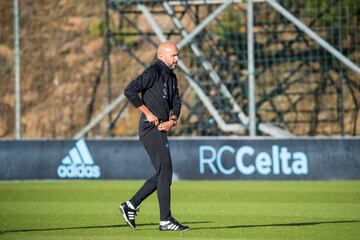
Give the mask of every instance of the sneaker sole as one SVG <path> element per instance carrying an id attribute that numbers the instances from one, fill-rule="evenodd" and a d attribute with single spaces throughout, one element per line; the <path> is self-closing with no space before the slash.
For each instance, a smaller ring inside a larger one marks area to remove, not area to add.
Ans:
<path id="1" fill-rule="evenodd" d="M 119 207 L 119 208 L 124 219 L 128 225 L 134 229 L 136 228 L 130 223 L 130 222 L 127 218 L 124 210 L 121 204 Z"/>

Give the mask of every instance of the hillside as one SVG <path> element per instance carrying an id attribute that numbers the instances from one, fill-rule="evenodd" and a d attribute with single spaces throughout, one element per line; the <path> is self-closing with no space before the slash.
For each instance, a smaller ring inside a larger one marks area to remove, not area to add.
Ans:
<path id="1" fill-rule="evenodd" d="M 21 45 L 21 82 L 22 104 L 22 127 L 23 137 L 28 138 L 50 137 L 63 138 L 71 137 L 86 124 L 88 117 L 88 108 L 91 101 L 93 86 L 101 66 L 104 49 L 102 26 L 103 18 L 103 6 L 102 1 L 93 0 L 79 1 L 69 0 L 53 1 L 49 0 L 39 1 L 20 1 Z M 13 29 L 12 0 L 0 1 L 1 22 L 0 63 L 0 137 L 14 137 L 14 73 L 12 64 L 14 54 L 12 49 L 13 43 Z M 115 79 L 112 84 L 113 97 L 121 92 L 126 82 L 140 70 L 133 68 L 128 68 L 128 63 L 124 64 L 121 60 L 124 53 L 116 51 L 111 58 L 113 72 L 122 71 L 126 79 Z M 106 88 L 106 81 L 103 74 L 102 76 L 95 104 L 95 111 L 99 111 L 107 103 Z M 129 126 L 118 125 L 119 130 L 115 129 L 115 133 L 119 131 L 123 134 L 134 135 L 136 131 L 135 124 Z M 104 123 L 98 127 L 97 131 L 106 135 L 107 123 L 105 118 Z M 128 124 L 135 121 L 126 121 Z M 137 118 L 136 113 L 133 118 Z"/>
<path id="2" fill-rule="evenodd" d="M 28 0 L 20 1 L 21 69 L 22 137 L 27 138 L 71 138 L 107 105 L 109 101 L 122 93 L 125 86 L 144 68 L 120 47 L 112 47 L 109 69 L 104 63 L 104 0 Z M 259 3 L 255 5 L 255 50 L 257 121 L 270 122 L 297 135 L 360 135 L 359 89 L 360 77 L 332 56 L 316 42 L 307 37 L 267 4 Z M 233 4 L 208 26 L 194 41 L 217 72 L 221 81 L 247 115 L 248 105 L 248 92 L 246 4 Z M 357 64 L 360 58 L 359 25 L 358 9 L 353 0 L 347 1 L 342 5 L 326 0 L 319 0 L 316 4 L 312 1 L 297 2 L 283 1 L 286 6 L 317 32 Z M 14 138 L 14 97 L 13 0 L 1 0 L 0 5 L 0 138 Z M 123 48 L 127 48 L 146 65 L 155 58 L 155 47 L 158 42 L 144 16 L 134 7 L 125 6 L 122 10 L 129 12 L 130 21 L 126 21 L 113 11 L 110 15 L 110 25 L 116 33 L 111 39 L 112 46 L 118 41 L 123 41 Z M 174 135 L 239 135 L 245 132 L 223 132 L 181 74 L 177 73 L 184 102 L 180 121 Z M 233 112 L 234 107 L 221 91 L 219 84 L 214 84 L 200 57 L 196 57 L 190 47 L 183 47 L 181 57 L 190 70 L 194 78 L 227 123 L 239 123 L 239 117 Z M 132 106 L 128 107 L 120 106 L 112 112 L 112 136 L 136 136 L 138 113 Z M 183 5 L 176 9 L 184 27 L 189 32 L 218 6 L 188 7 Z M 153 4 L 154 18 L 164 32 L 168 33 L 174 42 L 182 37 L 173 27 L 169 16 L 165 16 L 163 7 Z M 109 117 L 105 119 L 90 132 L 88 137 L 108 137 Z M 107 71 L 111 76 L 111 83 L 107 78 Z"/>

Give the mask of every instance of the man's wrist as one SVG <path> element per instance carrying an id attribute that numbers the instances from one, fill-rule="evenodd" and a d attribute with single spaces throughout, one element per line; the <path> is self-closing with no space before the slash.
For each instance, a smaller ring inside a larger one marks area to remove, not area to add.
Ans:
<path id="1" fill-rule="evenodd" d="M 169 119 L 171 120 L 175 120 L 176 121 L 177 120 L 177 116 L 175 115 L 171 115 Z"/>

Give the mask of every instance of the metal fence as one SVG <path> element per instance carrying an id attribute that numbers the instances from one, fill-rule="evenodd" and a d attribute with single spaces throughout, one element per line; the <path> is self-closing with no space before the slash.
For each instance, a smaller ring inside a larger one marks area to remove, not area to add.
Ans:
<path id="1" fill-rule="evenodd" d="M 159 35 L 178 43 L 223 7 L 181 50 L 181 58 L 186 68 L 177 69 L 184 104 L 180 124 L 172 134 L 179 135 L 249 135 L 249 97 L 254 92 L 257 135 L 285 132 L 295 135 L 359 135 L 360 74 L 350 68 L 292 22 L 270 4 L 275 1 L 253 1 L 253 37 L 255 92 L 249 91 L 249 60 L 247 26 L 249 22 L 247 1 L 106 1 L 102 2 L 89 0 L 79 1 L 30 1 L 20 2 L 20 16 L 22 96 L 22 129 L 24 137 L 72 137 L 101 112 L 110 103 L 123 92 L 124 88 L 143 68 L 154 60 L 156 47 L 159 42 Z M 284 0 L 276 2 L 299 20 L 356 66 L 360 64 L 359 13 L 360 9 L 355 0 L 335 0 L 307 1 Z M 0 50 L 1 98 L 0 137 L 14 137 L 14 74 L 12 45 L 13 25 L 11 12 L 13 1 L 0 2 L 1 24 Z M 87 133 L 87 137 L 136 135 L 138 112 L 124 102 L 114 108 L 109 115 Z"/>

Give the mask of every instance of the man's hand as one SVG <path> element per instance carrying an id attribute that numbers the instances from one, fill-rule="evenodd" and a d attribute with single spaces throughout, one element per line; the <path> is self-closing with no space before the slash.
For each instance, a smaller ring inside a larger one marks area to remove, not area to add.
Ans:
<path id="1" fill-rule="evenodd" d="M 168 132 L 174 125 L 173 124 L 173 120 L 171 120 L 164 122 L 160 123 L 157 127 L 159 131 L 164 131 Z"/>
<path id="2" fill-rule="evenodd" d="M 145 116 L 147 120 L 148 121 L 154 125 L 154 126 L 158 126 L 159 124 L 159 122 L 158 117 L 153 114 L 145 105 L 141 105 L 141 106 L 137 108 L 143 113 L 144 113 Z"/>
<path id="3" fill-rule="evenodd" d="M 158 126 L 159 125 L 159 121 L 157 117 L 153 114 L 150 112 L 146 115 L 147 120 L 155 126 Z"/>

